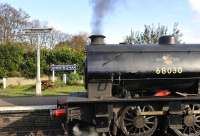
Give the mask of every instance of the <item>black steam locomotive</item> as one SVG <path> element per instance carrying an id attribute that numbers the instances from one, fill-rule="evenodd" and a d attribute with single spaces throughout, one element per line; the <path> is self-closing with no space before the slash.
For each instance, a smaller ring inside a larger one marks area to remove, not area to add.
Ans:
<path id="1" fill-rule="evenodd" d="M 58 100 L 58 109 L 52 111 L 52 115 L 58 116 L 62 116 L 64 129 L 69 130 L 69 123 L 74 120 L 79 120 L 91 123 L 96 126 L 96 131 L 100 134 L 118 135 L 117 134 L 128 136 L 149 136 L 154 134 L 156 130 L 164 130 L 167 134 L 169 129 L 179 136 L 196 136 L 200 135 L 200 81 L 200 45 L 196 44 L 176 44 L 174 36 L 164 36 L 159 39 L 159 45 L 133 45 L 124 43 L 120 44 L 108 45 L 104 43 L 104 35 L 91 35 L 91 43 L 86 50 L 85 75 L 85 87 L 87 90 L 87 96 L 79 96 L 75 97 L 71 96 Z"/>

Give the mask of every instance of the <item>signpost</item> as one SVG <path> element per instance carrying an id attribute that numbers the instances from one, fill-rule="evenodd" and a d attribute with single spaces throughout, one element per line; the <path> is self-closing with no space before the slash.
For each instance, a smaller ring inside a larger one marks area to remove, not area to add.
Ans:
<path id="1" fill-rule="evenodd" d="M 52 80 L 54 83 L 55 79 L 55 71 L 72 71 L 70 72 L 74 71 L 72 72 L 76 73 L 77 68 L 76 64 L 71 64 L 73 65 L 53 65 L 51 66 L 52 76 Z"/>
<path id="2" fill-rule="evenodd" d="M 35 35 L 37 36 L 37 44 L 36 42 L 37 46 L 37 68 L 36 83 L 36 95 L 39 96 L 42 94 L 41 91 L 41 86 L 40 71 L 40 42 L 39 44 L 40 39 L 39 35 L 47 33 L 50 33 L 52 30 L 52 28 L 32 28 L 28 29 L 24 29 L 25 34 L 28 35 L 32 36 Z"/>

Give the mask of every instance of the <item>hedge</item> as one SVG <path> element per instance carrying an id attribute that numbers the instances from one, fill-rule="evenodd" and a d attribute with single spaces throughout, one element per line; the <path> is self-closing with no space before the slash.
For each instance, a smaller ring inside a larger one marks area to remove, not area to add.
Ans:
<path id="1" fill-rule="evenodd" d="M 36 52 L 33 47 L 30 47 L 30 45 L 24 45 L 12 43 L 13 44 L 0 44 L 0 78 L 4 77 L 21 76 L 29 78 L 35 78 L 36 72 Z M 77 72 L 82 75 L 83 73 L 84 56 L 84 52 L 82 51 L 78 51 L 66 46 L 65 48 L 45 49 L 41 49 L 41 60 L 40 58 L 41 66 L 41 75 L 50 75 L 51 73 L 50 68 L 52 64 L 56 65 L 67 64 L 77 64 L 78 68 Z"/>

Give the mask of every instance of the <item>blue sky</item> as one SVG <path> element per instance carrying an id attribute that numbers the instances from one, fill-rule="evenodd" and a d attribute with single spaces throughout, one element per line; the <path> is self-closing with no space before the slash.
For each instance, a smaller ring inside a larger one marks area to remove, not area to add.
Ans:
<path id="1" fill-rule="evenodd" d="M 116 43 L 120 42 L 124 39 L 127 34 L 129 34 L 131 29 L 136 30 L 142 31 L 145 24 L 153 24 L 157 25 L 159 23 L 167 26 L 171 32 L 174 22 L 178 22 L 182 33 L 184 34 L 183 41 L 187 43 L 200 43 L 200 0 L 118 0 L 118 3 L 115 4 L 113 11 L 108 14 L 104 20 L 103 30 L 103 34 L 107 37 L 106 39 L 107 43 Z M 31 19 L 38 19 L 42 21 L 48 21 L 49 25 L 61 30 L 66 33 L 72 34 L 76 34 L 80 32 L 85 32 L 90 33 L 91 31 L 92 8 L 91 5 L 90 0 L 1 0 L 2 3 L 6 3 L 10 4 L 17 9 L 20 8 L 28 13 L 31 17 Z"/>

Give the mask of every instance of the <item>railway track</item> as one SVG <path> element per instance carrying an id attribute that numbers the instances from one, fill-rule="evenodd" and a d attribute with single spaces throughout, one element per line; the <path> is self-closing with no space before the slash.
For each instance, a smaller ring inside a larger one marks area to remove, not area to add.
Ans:
<path id="1" fill-rule="evenodd" d="M 45 105 L 41 106 L 37 105 L 38 106 L 14 106 L 0 107 L 0 136 L 62 136 L 64 135 L 63 130 L 60 124 L 61 124 L 59 119 L 52 119 L 49 115 L 49 110 L 54 109 L 56 105 Z M 158 131 L 157 131 L 154 136 L 156 136 L 162 132 Z M 118 136 L 122 136 L 121 132 L 120 134 L 119 132 Z M 165 135 L 168 136 L 172 136 L 170 135 Z M 80 131 L 82 131 L 81 129 L 80 127 Z"/>
<path id="2" fill-rule="evenodd" d="M 60 126 L 60 120 L 55 119 L 51 119 L 49 115 L 49 108 L 53 108 L 53 106 L 47 106 L 44 108 L 45 106 L 32 106 L 34 107 L 28 106 L 27 107 L 21 106 L 17 106 L 13 107 L 0 107 L 0 135 L 3 136 L 16 136 L 55 136 L 64 134 Z"/>
<path id="3" fill-rule="evenodd" d="M 4 98 L 0 98 L 0 136 L 62 136 L 63 134 L 62 128 L 61 128 L 59 119 L 51 119 L 49 115 L 49 110 L 57 108 L 56 107 L 56 102 L 59 97 L 66 97 L 64 96 L 56 96 L 54 97 L 22 97 Z"/>

